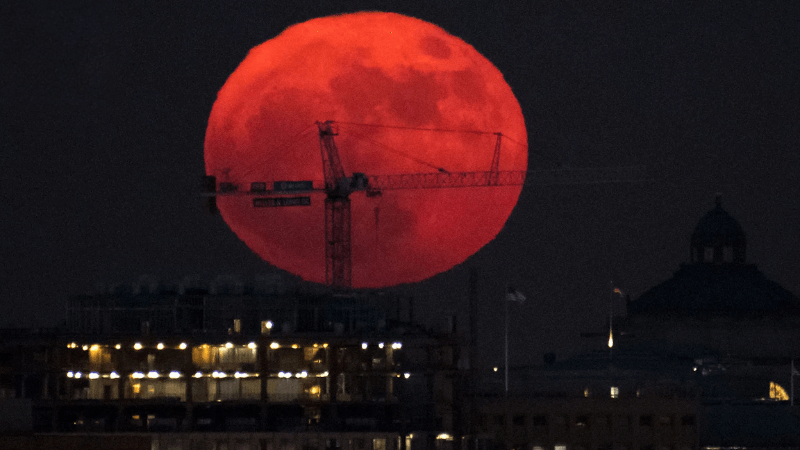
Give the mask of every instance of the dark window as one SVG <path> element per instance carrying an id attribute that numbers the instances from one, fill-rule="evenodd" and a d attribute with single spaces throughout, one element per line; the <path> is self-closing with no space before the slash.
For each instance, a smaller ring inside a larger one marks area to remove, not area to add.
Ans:
<path id="1" fill-rule="evenodd" d="M 494 418 L 494 422 L 495 426 L 501 427 L 505 426 L 505 416 L 503 415 L 495 415 Z"/>
<path id="2" fill-rule="evenodd" d="M 693 415 L 684 415 L 681 420 L 681 424 L 684 426 L 694 426 L 695 424 L 695 416 Z"/>
<path id="3" fill-rule="evenodd" d="M 524 415 L 515 415 L 513 418 L 513 425 L 518 426 L 524 426 L 525 424 L 525 419 Z"/>
<path id="4" fill-rule="evenodd" d="M 640 416 L 639 425 L 642 426 L 648 426 L 648 427 L 653 425 L 653 416 L 649 415 L 642 415 L 644 416 Z"/>
<path id="5" fill-rule="evenodd" d="M 589 416 L 587 415 L 581 415 L 576 417 L 575 425 L 578 427 L 588 427 L 589 425 Z"/>
<path id="6" fill-rule="evenodd" d="M 536 426 L 547 426 L 547 417 L 543 415 L 538 415 L 533 417 L 533 425 Z"/>

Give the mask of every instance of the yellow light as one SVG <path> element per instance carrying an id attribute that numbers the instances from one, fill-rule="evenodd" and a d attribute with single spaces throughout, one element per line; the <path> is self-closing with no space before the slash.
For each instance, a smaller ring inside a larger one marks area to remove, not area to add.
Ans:
<path id="1" fill-rule="evenodd" d="M 323 343 L 322 346 L 323 348 L 327 348 L 328 346 L 328 344 L 327 343 Z"/>
<path id="2" fill-rule="evenodd" d="M 361 345 L 362 349 L 366 349 L 368 348 L 368 344 L 367 342 L 363 342 Z"/>
<path id="3" fill-rule="evenodd" d="M 611 332 L 609 333 L 608 346 L 609 348 L 613 348 L 614 343 L 613 339 L 613 335 Z"/>
<path id="4" fill-rule="evenodd" d="M 74 376 L 74 372 L 70 371 L 67 372 L 67 377 L 69 378 L 73 378 Z"/>
<path id="5" fill-rule="evenodd" d="M 318 386 L 312 386 L 310 390 L 310 392 L 312 395 L 316 395 L 319 394 L 320 390 Z"/>
<path id="6" fill-rule="evenodd" d="M 401 349 L 402 347 L 402 343 L 398 342 L 396 342 L 392 344 L 392 349 Z"/>
<path id="7" fill-rule="evenodd" d="M 99 350 L 99 345 L 97 344 L 93 344 L 90 348 L 91 351 L 95 351 Z"/>
<path id="8" fill-rule="evenodd" d="M 157 371 L 149 371 L 147 375 L 148 378 L 154 379 L 159 377 L 159 375 Z"/>
<path id="9" fill-rule="evenodd" d="M 140 379 L 144 378 L 145 375 L 141 372 L 135 372 L 131 374 L 131 377 L 135 379 Z"/>
<path id="10" fill-rule="evenodd" d="M 380 349 L 383 349 L 384 347 L 384 343 L 382 342 L 380 342 L 378 346 L 379 346 Z"/>
<path id="11" fill-rule="evenodd" d="M 201 378 L 203 376 L 201 372 L 199 371 L 195 373 L 193 377 L 196 378 Z"/>
<path id="12" fill-rule="evenodd" d="M 447 433 L 442 433 L 438 435 L 436 439 L 441 440 L 453 441 L 453 437 Z"/>
<path id="13" fill-rule="evenodd" d="M 120 345 L 119 343 L 115 345 L 115 349 L 119 350 L 120 348 L 121 350 L 121 343 Z"/>
<path id="14" fill-rule="evenodd" d="M 113 379 L 118 379 L 119 377 L 119 375 L 115 372 L 111 372 L 110 374 L 110 378 Z"/>
<path id="15" fill-rule="evenodd" d="M 770 399 L 786 401 L 789 400 L 789 396 L 784 388 L 778 384 L 770 381 Z"/>
<path id="16" fill-rule="evenodd" d="M 142 384 L 137 383 L 132 385 L 134 394 L 138 394 L 140 393 L 141 385 Z M 138 415 L 134 415 L 136 416 L 133 416 L 137 421 L 139 417 Z"/>
<path id="17" fill-rule="evenodd" d="M 231 342 L 227 342 L 224 347 L 229 349 L 233 347 L 233 344 Z"/>
<path id="18" fill-rule="evenodd" d="M 292 344 L 291 348 L 295 349 L 299 348 L 299 345 L 297 344 Z"/>
<path id="19" fill-rule="evenodd" d="M 81 372 L 76 372 L 74 377 L 78 379 L 80 379 L 82 376 Z"/>
<path id="20" fill-rule="evenodd" d="M 92 372 L 87 376 L 91 379 L 98 379 L 100 377 L 98 373 L 94 372 Z"/>
<path id="21" fill-rule="evenodd" d="M 142 348 L 142 344 L 138 342 L 136 342 L 133 347 L 136 350 L 141 350 Z"/>
<path id="22" fill-rule="evenodd" d="M 406 379 L 410 378 L 411 374 L 409 373 L 404 373 L 404 378 Z"/>
<path id="23" fill-rule="evenodd" d="M 87 345 L 83 345 L 82 348 L 82 350 L 87 351 L 89 348 L 89 346 Z"/>
<path id="24" fill-rule="evenodd" d="M 257 347 L 255 342 L 251 342 L 248 344 L 248 348 L 252 349 L 256 349 L 256 347 Z"/>
<path id="25" fill-rule="evenodd" d="M 184 342 L 183 342 L 179 345 L 179 349 L 184 350 L 187 348 L 187 344 Z"/>
<path id="26" fill-rule="evenodd" d="M 280 348 L 280 346 L 277 342 L 273 342 L 270 344 L 270 348 L 272 349 L 276 349 Z"/>
<path id="27" fill-rule="evenodd" d="M 171 371 L 169 374 L 169 378 L 171 379 L 175 379 L 180 378 L 181 375 L 180 372 L 176 371 Z"/>
<path id="28" fill-rule="evenodd" d="M 269 329 L 273 328 L 273 322 L 271 321 L 267 321 L 266 324 L 266 328 Z"/>
<path id="29" fill-rule="evenodd" d="M 612 386 L 610 389 L 610 396 L 615 399 L 619 397 L 619 388 L 615 386 Z"/>
<path id="30" fill-rule="evenodd" d="M 495 372 L 498 372 L 499 368 L 498 370 L 498 367 L 493 367 L 493 371 Z"/>
<path id="31" fill-rule="evenodd" d="M 162 343 L 158 343 L 157 345 L 157 349 L 159 350 L 163 350 L 164 348 L 164 344 Z"/>

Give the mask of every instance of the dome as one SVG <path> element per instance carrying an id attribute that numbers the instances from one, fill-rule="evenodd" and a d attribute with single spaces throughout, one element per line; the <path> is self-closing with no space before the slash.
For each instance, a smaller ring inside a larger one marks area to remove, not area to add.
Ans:
<path id="1" fill-rule="evenodd" d="M 721 196 L 717 195 L 715 207 L 703 216 L 695 227 L 691 240 L 691 263 L 730 263 L 741 264 L 745 263 L 746 247 L 746 239 L 741 225 L 722 208 Z"/>

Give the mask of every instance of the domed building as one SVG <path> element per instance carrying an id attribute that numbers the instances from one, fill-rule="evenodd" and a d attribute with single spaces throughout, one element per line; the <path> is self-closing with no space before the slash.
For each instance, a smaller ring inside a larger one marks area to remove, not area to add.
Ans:
<path id="1" fill-rule="evenodd" d="M 681 265 L 671 278 L 649 289 L 635 300 L 628 303 L 628 316 L 624 322 L 625 334 L 617 340 L 620 346 L 635 349 L 652 349 L 662 354 L 693 360 L 695 370 L 709 381 L 714 378 L 715 383 L 705 383 L 705 396 L 730 396 L 740 398 L 778 398 L 784 396 L 770 390 L 770 386 L 784 386 L 789 392 L 791 359 L 800 357 L 800 298 L 767 277 L 755 265 L 746 261 L 746 236 L 739 222 L 723 208 L 721 198 L 717 196 L 715 206 L 700 219 L 690 238 L 690 262 Z"/>
<path id="2" fill-rule="evenodd" d="M 628 313 L 637 316 L 654 317 L 661 321 L 667 316 L 678 316 L 702 318 L 733 318 L 759 320 L 769 317 L 782 318 L 800 315 L 800 300 L 793 294 L 767 278 L 755 265 L 746 263 L 746 236 L 741 226 L 722 206 L 721 197 L 717 196 L 715 207 L 702 217 L 695 228 L 690 241 L 690 263 L 682 265 L 672 278 L 655 286 L 644 293 L 635 301 L 628 304 Z"/>

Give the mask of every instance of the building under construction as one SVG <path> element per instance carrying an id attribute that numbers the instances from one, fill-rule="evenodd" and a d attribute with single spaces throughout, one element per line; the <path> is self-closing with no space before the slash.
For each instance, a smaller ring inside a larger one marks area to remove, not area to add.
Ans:
<path id="1" fill-rule="evenodd" d="M 460 343 L 452 328 L 433 332 L 414 325 L 410 300 L 384 294 L 336 295 L 289 289 L 279 283 L 257 283 L 252 287 L 231 280 L 203 286 L 183 284 L 172 287 L 143 282 L 132 287 L 118 286 L 70 299 L 67 310 L 67 332 L 5 335 L 2 344 L 3 369 L 0 380 L 1 396 L 20 400 L 5 403 L 6 412 L 22 411 L 22 430 L 38 433 L 98 433 L 106 439 L 128 442 L 130 437 L 152 436 L 145 448 L 297 448 L 393 449 L 415 447 L 449 447 L 454 435 L 462 435 L 456 399 L 461 398 Z"/>

